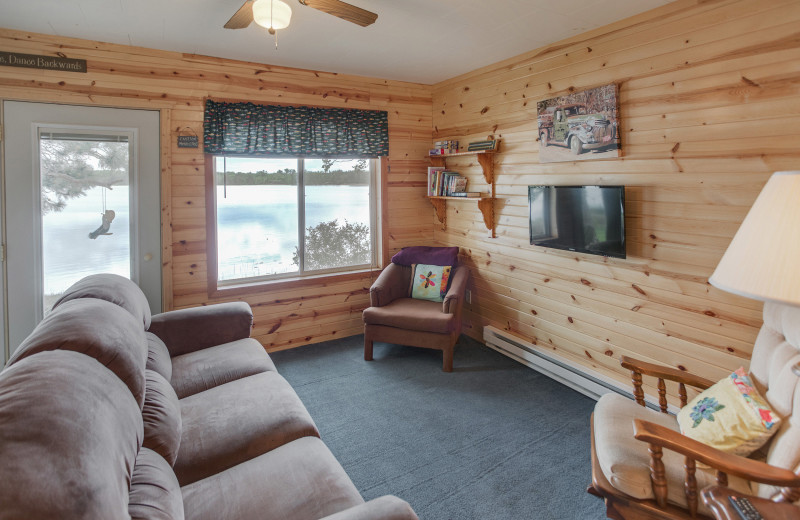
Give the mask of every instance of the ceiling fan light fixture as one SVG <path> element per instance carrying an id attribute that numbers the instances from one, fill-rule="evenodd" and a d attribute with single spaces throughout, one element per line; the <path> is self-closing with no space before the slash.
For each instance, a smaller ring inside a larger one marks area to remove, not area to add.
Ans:
<path id="1" fill-rule="evenodd" d="M 259 25 L 268 29 L 275 30 L 282 29 L 288 27 L 290 22 L 292 11 L 289 5 L 281 0 L 256 0 L 252 6 L 253 19 Z"/>

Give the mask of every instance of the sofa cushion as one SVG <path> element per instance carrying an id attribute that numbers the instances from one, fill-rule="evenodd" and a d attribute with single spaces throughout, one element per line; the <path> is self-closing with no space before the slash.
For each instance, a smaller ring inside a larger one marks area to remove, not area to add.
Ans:
<path id="1" fill-rule="evenodd" d="M 647 443 L 635 440 L 633 430 L 633 419 L 646 420 L 679 432 L 677 420 L 674 416 L 654 411 L 639 405 L 634 401 L 614 393 L 602 395 L 595 408 L 593 423 L 594 437 L 597 459 L 605 477 L 617 490 L 637 499 L 654 499 L 650 477 L 650 457 Z M 665 449 L 662 460 L 665 466 L 668 489 L 668 501 L 686 508 L 687 502 L 684 492 L 685 471 L 684 466 L 685 457 L 675 452 Z M 714 470 L 698 467 L 696 472 L 697 488 L 701 489 L 716 483 L 716 474 Z M 729 487 L 737 491 L 749 494 L 751 490 L 748 482 L 735 476 L 729 476 Z M 699 511 L 710 516 L 710 512 L 700 500 Z"/>
<path id="2" fill-rule="evenodd" d="M 146 368 L 154 371 L 162 375 L 167 381 L 171 381 L 172 375 L 172 361 L 168 349 L 162 340 L 157 336 L 149 331 L 145 333 L 148 345 L 148 355 Z"/>
<path id="3" fill-rule="evenodd" d="M 120 275 L 104 273 L 91 275 L 83 278 L 68 288 L 54 305 L 53 310 L 68 301 L 83 298 L 101 299 L 122 307 L 140 321 L 145 330 L 150 327 L 151 313 L 146 297 L 136 283 Z"/>
<path id="4" fill-rule="evenodd" d="M 132 520 L 182 520 L 184 516 L 183 501 L 181 491 L 176 477 L 170 466 L 164 458 L 154 451 L 143 447 L 137 455 L 130 486 L 128 510 Z"/>
<path id="5" fill-rule="evenodd" d="M 276 371 L 275 366 L 263 347 L 258 341 L 251 338 L 247 338 L 177 356 L 172 359 L 172 378 L 171 382 L 179 398 L 183 398 L 228 382 L 252 375 L 267 371 Z"/>
<path id="6" fill-rule="evenodd" d="M 442 313 L 442 303 L 406 298 L 399 298 L 384 306 L 366 308 L 363 312 L 363 319 L 366 324 L 375 325 L 381 325 L 409 330 L 441 333 L 445 334 L 451 332 L 456 326 L 454 315 Z"/>
<path id="7" fill-rule="evenodd" d="M 239 519 L 280 520 L 315 520 L 363 503 L 362 498 L 342 468 L 321 440 L 313 437 L 305 437 L 279 447 L 272 451 L 182 488 L 186 520 L 216 520 Z"/>
<path id="8" fill-rule="evenodd" d="M 386 495 L 371 500 L 365 503 L 357 505 L 343 511 L 327 516 L 319 520 L 370 520 L 374 519 L 389 520 L 419 520 L 409 503 L 395 496 L 390 495 Z"/>
<path id="9" fill-rule="evenodd" d="M 182 427 L 180 406 L 177 395 L 171 385 L 157 372 L 150 370 L 146 370 L 146 391 L 142 413 L 144 428 L 144 437 L 143 446 L 151 449 L 163 457 L 170 465 L 174 465 L 178 454 L 180 444 Z"/>
<path id="10" fill-rule="evenodd" d="M 139 405 L 143 403 L 145 384 L 144 370 L 147 358 L 147 343 L 142 326 L 126 311 L 118 306 L 103 300 L 84 298 L 64 303 L 46 317 L 22 343 L 9 360 L 7 365 L 12 365 L 20 360 L 41 352 L 58 349 L 75 351 L 95 359 L 116 374 L 128 387 Z"/>
<path id="11" fill-rule="evenodd" d="M 0 373 L 0 456 L 3 478 L 0 487 L 0 516 L 6 518 L 43 519 L 47 518 L 70 519 L 101 518 L 111 520 L 128 518 L 128 487 L 142 435 L 142 421 L 140 409 L 125 384 L 109 370 L 90 357 L 72 351 L 53 351 L 40 353 L 17 362 Z"/>
<path id="12" fill-rule="evenodd" d="M 182 435 L 178 457 L 174 469 L 179 481 L 183 486 L 207 477 L 267 452 L 304 436 L 319 436 L 318 430 L 303 404 L 285 379 L 276 372 L 268 371 L 230 382 L 188 397 L 181 400 L 182 424 Z"/>

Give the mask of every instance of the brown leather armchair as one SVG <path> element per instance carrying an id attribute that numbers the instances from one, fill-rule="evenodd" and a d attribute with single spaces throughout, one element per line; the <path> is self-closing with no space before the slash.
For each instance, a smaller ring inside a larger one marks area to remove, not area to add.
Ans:
<path id="1" fill-rule="evenodd" d="M 449 289 L 442 303 L 415 299 L 408 297 L 412 273 L 411 267 L 391 263 L 381 273 L 370 289 L 370 307 L 363 311 L 364 329 L 364 356 L 367 361 L 373 360 L 373 342 L 377 341 L 435 349 L 443 351 L 443 370 L 450 373 L 453 368 L 453 350 L 461 331 L 461 315 L 464 302 L 466 287 L 470 274 L 469 269 L 465 266 L 457 266 L 452 275 Z"/>
<path id="2" fill-rule="evenodd" d="M 701 390 L 710 387 L 714 382 L 671 368 L 623 357 L 622 366 L 632 371 L 635 402 L 614 393 L 604 395 L 598 402 L 592 416 L 591 450 L 592 484 L 587 491 L 605 499 L 608 517 L 617 520 L 711 518 L 711 511 L 699 499 L 699 490 L 714 484 L 725 486 L 740 494 L 753 495 L 779 502 L 799 502 L 800 494 L 800 378 L 792 369 L 800 360 L 800 308 L 767 302 L 764 307 L 764 324 L 754 345 L 749 373 L 756 387 L 783 420 L 776 434 L 762 451 L 766 452 L 766 461 L 726 453 L 682 435 L 675 417 L 667 413 L 666 380 L 677 383 L 681 408 L 687 404 L 687 385 Z M 661 413 L 646 408 L 642 375 L 656 378 Z"/>

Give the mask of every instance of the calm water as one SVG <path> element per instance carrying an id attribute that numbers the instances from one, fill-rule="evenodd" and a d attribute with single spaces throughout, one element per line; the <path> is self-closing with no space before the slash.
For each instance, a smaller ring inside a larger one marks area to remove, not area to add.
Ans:
<path id="1" fill-rule="evenodd" d="M 292 186 L 227 186 L 227 197 L 223 197 L 222 187 L 218 188 L 218 228 L 219 270 L 221 279 L 297 271 L 291 259 L 297 243 L 297 227 L 294 216 L 297 212 L 296 188 Z M 43 257 L 45 294 L 58 294 L 84 276 L 95 273 L 108 272 L 130 277 L 130 216 L 127 187 L 116 187 L 106 193 L 106 208 L 116 211 L 116 215 L 109 230 L 112 235 L 102 235 L 93 240 L 87 236 L 101 225 L 103 188 L 91 188 L 84 197 L 70 200 L 63 211 L 46 215 L 43 219 Z M 369 224 L 369 188 L 365 186 L 311 186 L 306 189 L 306 227 L 337 218 L 341 225 L 345 222 Z"/>
<path id="2" fill-rule="evenodd" d="M 298 227 L 294 218 L 279 217 L 297 215 L 297 192 L 295 186 L 228 186 L 227 198 L 223 198 L 223 188 L 218 186 L 218 248 L 219 278 L 223 280 L 244 277 L 293 272 L 297 271 L 297 266 L 293 264 L 292 258 L 298 243 Z M 344 222 L 369 224 L 369 188 L 365 186 L 308 186 L 306 190 L 306 228 L 336 219 L 341 226 Z"/>

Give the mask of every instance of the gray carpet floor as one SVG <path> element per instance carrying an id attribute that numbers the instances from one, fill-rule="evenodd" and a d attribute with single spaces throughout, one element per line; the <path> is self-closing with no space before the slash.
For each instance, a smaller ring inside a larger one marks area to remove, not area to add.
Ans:
<path id="1" fill-rule="evenodd" d="M 591 478 L 589 455 L 589 418 L 595 401 L 464 336 L 456 348 L 454 373 L 441 372 L 441 351 L 375 343 L 375 362 L 364 362 L 362 335 L 279 352 L 272 355 L 280 373 L 292 384 L 317 424 L 322 437 L 366 500 L 392 493 L 409 502 L 422 520 L 483 519 L 599 520 L 605 518 L 602 500 L 585 493 Z"/>

